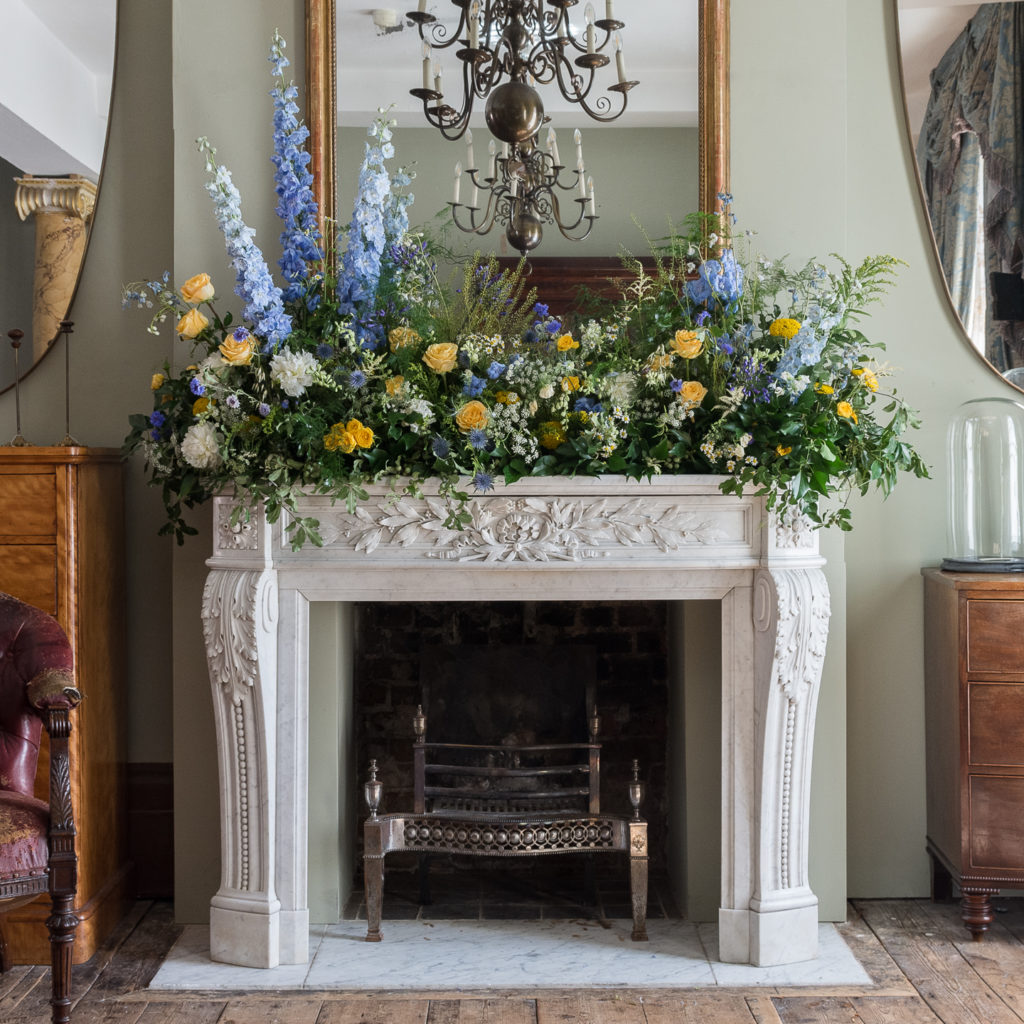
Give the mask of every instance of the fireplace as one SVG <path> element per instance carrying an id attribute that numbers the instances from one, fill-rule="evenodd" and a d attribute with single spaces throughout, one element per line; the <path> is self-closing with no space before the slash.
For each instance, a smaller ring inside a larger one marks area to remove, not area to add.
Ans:
<path id="1" fill-rule="evenodd" d="M 302 514 L 320 519 L 325 547 L 291 552 L 280 530 L 255 514 L 249 523 L 230 525 L 230 500 L 216 499 L 214 523 L 215 545 L 202 613 L 217 725 L 222 815 L 222 883 L 211 904 L 211 956 L 223 962 L 266 967 L 308 959 L 309 620 L 316 602 L 479 601 L 720 600 L 722 657 L 720 958 L 768 966 L 812 958 L 817 947 L 817 901 L 807 882 L 807 822 L 814 716 L 827 630 L 828 600 L 815 534 L 798 523 L 779 523 L 766 512 L 762 499 L 720 495 L 715 477 L 676 477 L 637 483 L 618 478 L 525 480 L 470 501 L 471 525 L 459 533 L 444 528 L 445 511 L 437 496 L 397 499 L 380 486 L 352 514 L 322 498 L 303 498 Z"/>
<path id="2" fill-rule="evenodd" d="M 357 605 L 354 611 L 355 647 L 353 693 L 355 763 L 359 772 L 375 758 L 386 793 L 382 812 L 410 809 L 413 805 L 412 776 L 413 713 L 420 702 L 442 699 L 443 707 L 430 709 L 429 739 L 464 742 L 585 742 L 589 708 L 596 708 L 600 718 L 602 806 L 613 813 L 630 814 L 628 795 L 632 759 L 639 759 L 646 790 L 642 812 L 649 823 L 652 869 L 664 873 L 668 800 L 666 762 L 668 709 L 668 602 L 582 601 L 576 602 L 407 603 Z M 361 774 L 347 798 L 358 807 L 363 804 Z M 471 727 L 460 719 L 465 710 L 476 714 Z M 357 855 L 362 854 L 359 829 L 354 837 Z M 389 860 L 389 871 L 407 861 Z M 448 692 L 436 693 L 438 679 Z M 457 704 L 455 720 L 447 706 Z M 536 713 L 543 724 L 529 720 Z"/>

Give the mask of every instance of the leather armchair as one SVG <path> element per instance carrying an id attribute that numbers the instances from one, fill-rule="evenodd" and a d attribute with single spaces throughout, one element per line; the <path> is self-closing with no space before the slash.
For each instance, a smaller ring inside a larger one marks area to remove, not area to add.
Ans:
<path id="1" fill-rule="evenodd" d="M 3 914 L 49 891 L 53 909 L 47 921 L 52 955 L 52 1022 L 64 1024 L 70 1020 L 72 951 L 78 920 L 74 907 L 77 879 L 77 862 L 69 767 L 70 713 L 82 699 L 74 684 L 72 647 L 60 626 L 51 616 L 8 595 L 0 593 L 0 956 L 6 969 L 6 948 L 2 936 Z M 42 729 L 46 727 L 50 739 L 49 802 L 37 800 L 33 794 Z"/>

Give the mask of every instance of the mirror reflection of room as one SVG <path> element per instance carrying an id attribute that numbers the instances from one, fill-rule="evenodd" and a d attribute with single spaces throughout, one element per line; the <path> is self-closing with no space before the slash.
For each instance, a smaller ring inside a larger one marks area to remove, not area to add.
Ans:
<path id="1" fill-rule="evenodd" d="M 1016 385 L 1024 385 L 1024 152 L 1021 136 L 1024 113 L 1019 85 L 1021 49 L 1024 45 L 1024 4 L 1015 2 L 982 4 L 929 0 L 899 0 L 899 22 L 909 121 L 916 152 L 923 193 L 950 298 L 972 345 L 995 369 Z"/>
<path id="2" fill-rule="evenodd" d="M 549 118 L 539 135 L 543 145 L 553 127 L 564 164 L 574 165 L 574 132 L 580 131 L 587 173 L 595 182 L 598 220 L 582 242 L 563 237 L 555 224 L 545 224 L 542 241 L 531 255 L 541 258 L 614 257 L 624 248 L 637 255 L 647 255 L 651 240 L 668 235 L 670 219 L 676 224 L 698 204 L 697 57 L 697 0 L 647 0 L 643 18 L 631 17 L 627 4 L 616 11 L 625 23 L 620 35 L 629 78 L 640 81 L 629 93 L 626 111 L 609 124 L 599 124 L 578 107 L 561 98 L 553 85 L 543 88 L 545 111 Z M 412 164 L 415 201 L 409 215 L 413 224 L 444 232 L 445 243 L 457 254 L 488 253 L 516 256 L 500 223 L 483 235 L 462 232 L 452 225 L 451 204 L 455 164 L 461 163 L 464 193 L 472 189 L 467 174 L 467 139 L 451 142 L 425 120 L 422 102 L 409 93 L 420 84 L 421 42 L 417 26 L 401 12 L 370 11 L 356 0 L 337 0 L 338 38 L 347 40 L 338 68 L 338 218 L 344 224 L 351 215 L 368 127 L 381 108 L 390 106 L 397 123 L 394 139 L 397 165 Z M 477 164 L 486 160 L 491 136 L 484 122 L 484 102 L 476 102 L 470 124 Z M 448 89 L 460 85 L 457 58 L 446 53 L 438 62 Z M 585 4 L 574 7 L 571 24 L 584 36 Z M 616 55 L 605 70 L 610 84 L 616 81 Z M 447 17 L 447 5 L 438 5 L 437 14 Z M 599 17 L 606 5 L 597 3 Z"/>
<path id="3" fill-rule="evenodd" d="M 18 328 L 25 334 L 17 359 L 21 376 L 56 343 L 60 323 L 68 314 L 84 258 L 102 164 L 111 91 L 116 13 L 115 0 L 86 4 L 73 0 L 6 0 L 0 18 L 5 37 L 19 42 L 9 48 L 0 67 L 0 240 L 5 256 L 5 272 L 0 283 L 0 391 L 14 383 L 15 353 L 6 336 L 11 329 Z"/>

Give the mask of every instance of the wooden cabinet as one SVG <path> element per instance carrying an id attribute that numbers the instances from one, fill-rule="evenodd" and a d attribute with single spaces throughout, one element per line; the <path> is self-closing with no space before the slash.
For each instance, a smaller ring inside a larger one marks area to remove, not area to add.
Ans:
<path id="1" fill-rule="evenodd" d="M 991 899 L 1002 887 L 1024 888 L 1024 578 L 1015 574 L 972 574 L 926 569 L 925 582 L 926 743 L 927 759 L 927 847 L 933 863 L 933 895 L 943 895 L 951 878 L 963 893 L 963 920 L 974 937 L 979 940 L 992 920 Z"/>
<path id="2" fill-rule="evenodd" d="M 76 447 L 1 447 L 0 452 L 0 589 L 55 615 L 74 647 L 77 679 L 84 698 L 72 721 L 72 793 L 78 833 L 79 881 L 76 909 L 81 919 L 75 945 L 74 963 L 87 960 L 126 911 L 129 892 L 124 820 L 124 599 L 122 466 L 117 450 Z M 4 924 L 13 963 L 49 964 L 50 956 L 45 921 L 49 913 L 49 899 L 43 898 L 9 914 Z M 47 791 L 47 758 L 42 756 L 37 781 L 37 796 L 44 798 Z"/>

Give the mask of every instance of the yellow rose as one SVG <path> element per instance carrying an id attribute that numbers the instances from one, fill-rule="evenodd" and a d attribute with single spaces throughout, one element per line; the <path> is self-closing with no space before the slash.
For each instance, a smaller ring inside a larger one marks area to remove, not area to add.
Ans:
<path id="1" fill-rule="evenodd" d="M 181 286 L 180 293 L 183 299 L 189 303 L 196 304 L 207 301 L 213 298 L 215 293 L 210 277 L 207 273 L 200 273 L 190 278 Z"/>
<path id="2" fill-rule="evenodd" d="M 347 454 L 352 452 L 356 446 L 356 437 L 340 422 L 332 425 L 330 432 L 323 439 L 325 448 L 330 451 L 340 450 Z"/>
<path id="3" fill-rule="evenodd" d="M 192 411 L 193 415 L 199 415 L 207 410 L 212 403 L 210 399 L 204 396 L 196 399 L 192 406 Z"/>
<path id="4" fill-rule="evenodd" d="M 192 308 L 179 320 L 176 326 L 177 334 L 186 339 L 193 339 L 209 326 L 209 320 L 196 308 Z"/>
<path id="5" fill-rule="evenodd" d="M 556 346 L 558 351 L 566 351 L 577 348 L 579 347 L 579 343 L 572 338 L 571 334 L 564 334 L 557 339 Z"/>
<path id="6" fill-rule="evenodd" d="M 563 378 L 561 384 L 563 391 L 570 392 L 576 391 L 580 389 L 580 380 L 578 376 L 568 376 Z"/>
<path id="7" fill-rule="evenodd" d="M 814 384 L 814 390 L 818 393 L 826 395 L 830 395 L 834 393 L 834 389 L 830 384 Z"/>
<path id="8" fill-rule="evenodd" d="M 385 382 L 386 393 L 390 396 L 394 397 L 400 393 L 404 385 L 404 376 L 400 375 L 396 375 Z"/>
<path id="9" fill-rule="evenodd" d="M 391 351 L 413 344 L 420 340 L 420 335 L 413 329 L 407 326 L 400 326 L 391 330 L 388 337 Z"/>
<path id="10" fill-rule="evenodd" d="M 702 350 L 702 340 L 695 331 L 678 330 L 669 345 L 678 357 L 690 359 L 699 356 Z"/>
<path id="11" fill-rule="evenodd" d="M 792 452 L 792 446 L 787 446 L 777 445 L 775 450 L 777 455 L 784 457 L 788 455 Z"/>
<path id="12" fill-rule="evenodd" d="M 362 448 L 369 448 L 373 445 L 374 439 L 374 434 L 371 428 L 364 426 L 360 426 L 358 430 L 354 432 L 353 436 L 357 445 Z"/>
<path id="13" fill-rule="evenodd" d="M 858 422 L 857 415 L 851 404 L 845 401 L 837 402 L 836 411 L 840 417 L 850 419 L 856 424 Z"/>
<path id="14" fill-rule="evenodd" d="M 474 429 L 483 429 L 489 421 L 489 414 L 486 406 L 478 400 L 472 400 L 461 407 L 456 414 L 455 419 L 458 426 L 464 433 Z"/>
<path id="15" fill-rule="evenodd" d="M 244 327 L 237 329 L 229 335 L 219 347 L 219 351 L 226 364 L 238 366 L 250 364 L 254 354 L 253 337 Z"/>
<path id="16" fill-rule="evenodd" d="M 800 322 L 792 318 L 782 317 L 773 321 L 769 327 L 769 335 L 779 337 L 789 340 L 795 336 L 799 331 L 801 326 Z"/>
<path id="17" fill-rule="evenodd" d="M 689 406 L 697 406 L 702 402 L 707 393 L 707 389 L 703 384 L 698 381 L 684 381 L 679 392 L 679 400 Z"/>
<path id="18" fill-rule="evenodd" d="M 150 386 L 152 391 L 156 391 L 162 386 L 166 379 L 164 374 L 160 373 L 157 373 L 152 376 Z"/>
<path id="19" fill-rule="evenodd" d="M 447 373 L 455 368 L 458 352 L 458 346 L 453 343 L 436 343 L 429 346 L 424 353 L 423 361 L 430 369 L 439 374 Z"/>

